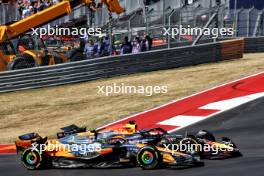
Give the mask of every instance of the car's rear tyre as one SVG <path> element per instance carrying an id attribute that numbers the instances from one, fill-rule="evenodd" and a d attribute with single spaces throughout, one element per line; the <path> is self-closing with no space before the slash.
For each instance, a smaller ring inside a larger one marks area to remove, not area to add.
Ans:
<path id="1" fill-rule="evenodd" d="M 30 68 L 35 67 L 35 62 L 33 57 L 27 54 L 22 54 L 24 55 L 20 55 L 16 56 L 16 57 L 13 61 L 8 63 L 7 69 L 10 70 L 16 70 Z"/>
<path id="2" fill-rule="evenodd" d="M 146 146 L 141 149 L 140 150 L 137 155 L 137 159 L 138 163 L 142 169 L 149 170 L 153 169 L 158 168 L 161 163 L 161 157 L 159 151 L 154 147 L 150 146 Z"/>
<path id="3" fill-rule="evenodd" d="M 229 138 L 227 137 L 222 137 L 222 142 L 224 142 L 228 144 L 234 148 L 237 148 L 236 144 Z"/>
<path id="4" fill-rule="evenodd" d="M 200 130 L 196 135 L 195 137 L 199 139 L 204 139 L 210 141 L 215 142 L 216 140 L 213 134 L 210 132 L 206 130 Z"/>
<path id="5" fill-rule="evenodd" d="M 186 137 L 181 140 L 180 139 L 179 145 L 185 145 L 186 146 L 182 149 L 185 149 L 185 151 L 180 151 L 183 152 L 190 153 L 190 152 L 196 155 L 197 155 L 201 156 L 203 149 L 202 150 L 202 145 L 200 145 L 194 136 L 188 136 Z M 182 148 L 181 146 L 179 147 Z"/>
<path id="6" fill-rule="evenodd" d="M 42 155 L 38 152 L 40 151 L 34 150 L 33 151 L 30 147 L 29 149 L 27 149 L 23 152 L 21 157 L 22 163 L 24 167 L 30 170 L 35 170 L 41 168 L 42 164 L 42 159 L 43 161 Z"/>
<path id="7" fill-rule="evenodd" d="M 230 145 L 229 146 L 234 148 L 234 151 L 230 154 L 232 154 L 232 157 L 239 157 L 243 156 L 241 152 L 237 149 L 237 145 L 230 139 L 226 137 L 222 137 L 222 142 L 226 143 L 226 145 Z"/>

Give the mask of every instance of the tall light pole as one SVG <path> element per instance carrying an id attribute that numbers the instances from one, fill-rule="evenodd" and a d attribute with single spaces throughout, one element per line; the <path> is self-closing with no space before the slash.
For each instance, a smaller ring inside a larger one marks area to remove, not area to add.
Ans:
<path id="1" fill-rule="evenodd" d="M 237 14 L 238 16 L 237 11 L 237 0 L 235 0 L 234 5 L 234 22 L 235 34 L 235 38 L 237 35 L 237 21 L 238 23 L 237 19 L 238 21 Z"/>
<path id="2" fill-rule="evenodd" d="M 167 0 L 163 0 L 163 26 L 167 25 L 166 24 L 166 20 L 165 9 L 165 1 Z"/>

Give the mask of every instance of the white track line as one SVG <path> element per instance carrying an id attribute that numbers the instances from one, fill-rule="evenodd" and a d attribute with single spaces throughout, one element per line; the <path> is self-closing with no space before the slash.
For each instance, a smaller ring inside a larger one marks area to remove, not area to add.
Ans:
<path id="1" fill-rule="evenodd" d="M 138 113 L 132 115 L 121 119 L 111 123 L 105 125 L 99 128 L 100 130 L 100 128 L 104 128 L 106 127 L 122 121 L 127 120 L 136 116 L 152 111 L 174 103 L 191 97 L 204 93 L 208 91 L 212 91 L 211 90 L 225 86 L 229 84 L 231 84 L 235 82 L 241 81 L 241 80 L 249 78 L 263 74 L 264 74 L 264 70 L 263 72 L 258 73 L 244 77 L 240 78 L 230 82 L 227 82 L 221 85 L 210 88 L 200 92 L 198 92 L 189 96 L 184 97 L 170 102 L 165 104 L 148 110 Z"/>
<path id="2" fill-rule="evenodd" d="M 178 123 L 180 127 L 174 129 L 169 131 L 169 133 L 171 133 L 184 128 L 188 126 L 193 125 L 197 123 L 201 122 L 207 119 L 217 115 L 225 112 L 229 110 L 231 110 L 237 107 L 250 102 L 258 99 L 264 97 L 264 92 L 260 93 L 258 93 L 250 95 L 249 95 L 242 97 L 231 99 L 223 101 L 221 101 L 209 104 L 203 107 L 211 108 L 215 108 L 220 109 L 221 107 L 221 110 L 208 116 L 203 117 L 203 119 L 201 118 L 195 122 L 190 124 L 186 126 L 185 124 L 186 122 L 178 122 Z M 239 104 L 237 99 L 241 99 L 242 100 Z M 229 106 L 227 105 L 231 105 L 231 107 L 223 108 L 225 106 Z M 234 104 L 237 106 L 232 105 L 232 102 L 236 102 Z M 182 125 L 180 125 L 180 123 L 184 124 Z M 180 120 L 184 120 L 186 119 L 182 119 Z M 194 118 L 196 117 L 191 117 Z M 169 118 L 168 120 L 170 120 Z"/>
<path id="3" fill-rule="evenodd" d="M 174 117 L 158 123 L 160 125 L 177 126 L 182 127 L 180 128 L 186 127 L 190 125 L 194 124 L 207 118 L 206 116 L 189 116 L 179 115 Z"/>

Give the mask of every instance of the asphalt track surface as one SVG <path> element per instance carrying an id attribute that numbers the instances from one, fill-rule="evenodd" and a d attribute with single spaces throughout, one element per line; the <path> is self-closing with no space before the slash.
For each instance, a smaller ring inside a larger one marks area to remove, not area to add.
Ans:
<path id="1" fill-rule="evenodd" d="M 185 133 L 185 131 L 196 131 L 200 129 L 206 129 L 212 131 L 218 138 L 224 136 L 230 137 L 239 147 L 244 156 L 239 158 L 235 158 L 223 160 L 205 160 L 205 166 L 203 167 L 180 169 L 163 169 L 147 171 L 142 170 L 138 168 L 102 169 L 54 169 L 34 171 L 27 171 L 19 162 L 16 155 L 0 155 L 0 175 L 7 176 L 40 176 L 79 176 L 83 175 L 94 176 L 144 176 L 148 175 L 153 176 L 227 176 L 264 176 L 264 98 L 263 98 L 247 104 L 204 121 L 177 132 L 178 133 Z"/>

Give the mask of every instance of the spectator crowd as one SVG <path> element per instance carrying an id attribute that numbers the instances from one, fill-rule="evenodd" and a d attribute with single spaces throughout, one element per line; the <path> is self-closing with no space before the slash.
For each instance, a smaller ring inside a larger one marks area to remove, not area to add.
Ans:
<path id="1" fill-rule="evenodd" d="M 58 3 L 60 1 L 58 0 L 18 0 L 17 3 L 19 13 L 22 19 L 38 12 L 46 8 Z"/>
<path id="2" fill-rule="evenodd" d="M 85 55 L 87 59 L 91 58 L 107 56 L 112 55 L 113 55 L 136 54 L 141 52 L 150 51 L 152 47 L 152 39 L 149 35 L 145 35 L 143 39 L 142 40 L 139 36 L 135 37 L 132 41 L 129 41 L 129 39 L 126 35 L 123 40 L 122 43 L 118 45 L 113 42 L 112 49 L 111 48 L 110 44 L 110 40 L 108 36 L 97 39 L 99 40 L 94 41 L 94 39 L 85 39 L 81 42 L 81 46 L 83 46 L 84 55 Z"/>
<path id="3" fill-rule="evenodd" d="M 81 52 L 82 50 L 87 59 L 88 58 L 102 57 L 105 56 L 114 55 L 135 54 L 151 50 L 152 44 L 152 40 L 150 36 L 146 35 L 142 38 L 138 36 L 131 41 L 128 40 L 130 39 L 126 36 L 121 43 L 122 44 L 118 44 L 112 43 L 114 44 L 110 45 L 110 40 L 108 36 L 99 38 L 100 39 L 92 39 L 88 38 L 84 39 L 81 39 L 80 46 Z M 18 11 L 22 19 L 45 9 L 60 2 L 62 0 L 19 0 L 16 2 Z M 95 0 L 92 0 L 92 2 L 89 7 L 90 10 L 94 12 L 95 11 L 103 5 L 100 3 L 96 4 Z"/>

